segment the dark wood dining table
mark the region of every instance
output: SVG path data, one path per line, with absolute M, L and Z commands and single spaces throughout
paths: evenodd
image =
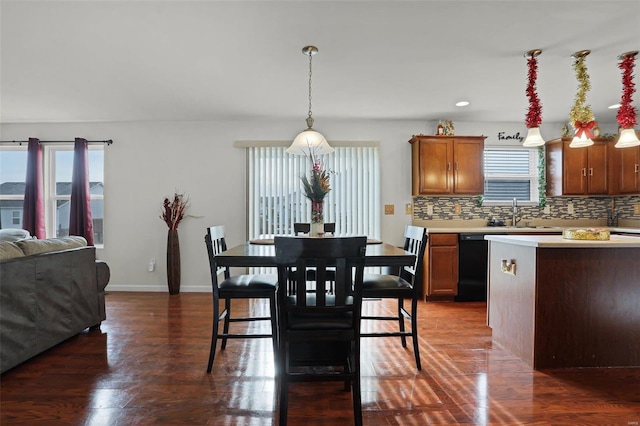
M 215 256 L 216 263 L 220 266 L 237 267 L 276 267 L 275 250 L 274 245 L 268 243 L 264 244 L 248 241 L 244 243 L 231 248 Z M 415 255 L 403 249 L 390 244 L 374 240 L 370 240 L 367 245 L 365 256 L 365 266 L 374 267 L 400 267 L 413 265 L 415 261 Z

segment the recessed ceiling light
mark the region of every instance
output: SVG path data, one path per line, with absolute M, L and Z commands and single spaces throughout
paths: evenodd
M 461 107 L 467 106 L 471 103 L 468 101 L 460 101 L 455 103 L 456 106 Z
M 607 108 L 610 109 L 617 109 L 622 105 L 618 104 L 614 104 L 612 105 L 611 105 Z

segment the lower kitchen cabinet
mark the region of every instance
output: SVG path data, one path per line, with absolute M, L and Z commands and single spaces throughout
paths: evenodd
M 429 234 L 428 242 L 424 257 L 424 267 L 423 292 L 426 300 L 448 299 L 453 300 L 453 296 L 457 295 L 458 291 L 458 233 L 446 234 L 438 234 Z

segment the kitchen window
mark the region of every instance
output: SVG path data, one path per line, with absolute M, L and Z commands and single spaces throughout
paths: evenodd
M 311 163 L 308 157 L 287 154 L 284 146 L 248 146 L 247 151 L 248 169 L 248 237 L 252 239 L 280 234 L 293 234 L 293 222 L 310 222 L 310 202 L 305 196 L 301 185 L 300 176 L 309 174 Z M 372 238 L 380 238 L 381 211 L 380 206 L 380 171 L 379 146 L 338 146 L 333 153 L 321 157 L 326 169 L 330 171 L 330 182 L 331 190 L 325 198 L 324 215 L 324 223 L 336 222 L 336 234 L 351 235 L 366 235 Z
M 538 188 L 539 180 L 538 161 L 539 153 L 538 149 L 533 149 L 517 147 L 485 147 L 484 154 L 484 171 L 485 175 L 484 192 L 484 203 L 488 205 L 495 205 L 510 204 L 514 198 L 523 203 L 537 204 L 539 200 L 539 193 Z

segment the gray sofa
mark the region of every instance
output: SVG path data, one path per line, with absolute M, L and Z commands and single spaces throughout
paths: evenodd
M 96 259 L 95 247 L 87 245 L 83 237 L 64 237 L 66 238 L 39 240 L 26 238 L 18 241 L 0 241 L 0 374 L 90 327 L 99 327 L 101 322 L 106 319 L 104 290 L 109 281 L 110 273 L 107 264 Z

